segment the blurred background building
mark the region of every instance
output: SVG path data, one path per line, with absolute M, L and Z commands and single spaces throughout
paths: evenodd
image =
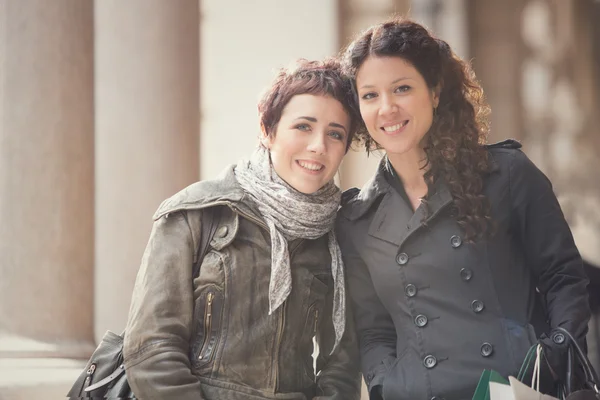
M 359 31 L 394 14 L 408 15 L 426 24 L 439 36 L 447 40 L 459 55 L 471 61 L 493 108 L 491 142 L 511 137 L 521 140 L 526 153 L 550 176 L 590 273 L 598 281 L 600 261 L 600 22 L 600 0 L 251 0 L 0 0 L 0 399 L 62 398 L 107 328 L 119 332 L 124 328 L 133 284 L 157 206 L 165 198 L 194 181 L 215 176 L 223 167 L 250 153 L 257 143 L 258 127 L 256 104 L 260 92 L 270 81 L 276 69 L 299 57 L 312 59 L 335 55 Z M 373 172 L 379 157 L 352 151 L 345 159 L 338 178 L 342 187 L 361 186 Z M 598 321 L 593 320 L 589 338 L 590 355 L 598 367 Z M 594 307 L 598 306 L 599 286 L 595 286 Z

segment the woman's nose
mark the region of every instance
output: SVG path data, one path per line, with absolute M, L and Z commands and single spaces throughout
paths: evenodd
M 398 106 L 390 96 L 384 95 L 385 96 L 381 96 L 380 106 L 379 110 L 379 114 L 382 115 L 390 114 L 394 113 L 398 111 Z
M 326 151 L 325 134 L 323 133 L 317 133 L 315 132 L 312 136 L 309 143 L 308 148 L 309 151 L 319 154 L 324 154 Z

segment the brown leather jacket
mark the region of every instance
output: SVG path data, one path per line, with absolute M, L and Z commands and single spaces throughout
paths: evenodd
M 291 294 L 282 306 L 269 316 L 268 297 L 271 255 L 269 232 L 259 213 L 238 184 L 230 167 L 217 179 L 194 184 L 164 202 L 154 216 L 155 221 L 136 281 L 125 337 L 124 354 L 127 377 L 134 392 L 140 399 L 220 399 L 242 400 L 253 399 L 358 399 L 360 395 L 360 380 L 357 343 L 350 313 L 341 345 L 330 355 L 335 336 L 331 320 L 333 287 L 326 236 L 313 240 L 296 240 L 289 243 L 293 285 Z M 199 275 L 192 281 L 192 272 L 200 239 L 202 212 L 209 207 L 221 207 L 221 217 L 209 251 L 201 263 Z M 313 336 L 321 349 L 316 363 L 317 377 L 313 367 Z

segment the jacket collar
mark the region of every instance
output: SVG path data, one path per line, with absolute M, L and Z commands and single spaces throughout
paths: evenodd
M 385 178 L 385 164 L 386 160 L 384 156 L 379 164 L 376 174 L 359 190 L 354 188 L 348 190 L 343 194 L 341 214 L 349 220 L 355 220 L 361 218 L 373 205 L 380 197 L 393 190 Z M 500 168 L 499 164 L 495 157 L 493 149 L 519 149 L 522 147 L 521 143 L 513 139 L 508 139 L 503 141 L 491 144 L 484 145 L 489 155 L 490 168 L 489 173 L 499 172 Z M 430 209 L 434 211 L 453 199 L 446 184 L 440 180 L 438 180 L 436 193 L 430 199 Z
M 350 220 L 355 220 L 361 218 L 381 197 L 391 193 L 396 193 L 385 177 L 385 166 L 386 160 L 384 157 L 379 164 L 376 173 L 360 190 L 354 189 L 347 190 L 344 194 L 342 212 L 345 217 Z M 447 203 L 452 201 L 452 196 L 446 184 L 442 179 L 438 179 L 433 188 L 434 192 L 430 197 L 428 201 L 430 216 L 438 213 L 440 208 L 444 207 Z M 407 204 L 407 208 L 412 212 Z
M 379 164 L 376 172 L 374 176 L 370 178 L 360 190 L 356 188 L 350 189 L 344 192 L 342 199 L 342 206 L 340 213 L 346 218 L 352 221 L 360 218 L 369 211 L 369 210 L 378 199 L 393 190 L 385 178 L 385 157 Z
M 230 165 L 221 172 L 215 179 L 199 181 L 187 187 L 166 200 L 164 200 L 155 213 L 152 219 L 157 220 L 171 213 L 179 211 L 200 209 L 220 205 L 226 205 L 262 220 L 256 207 L 238 183 L 234 173 L 235 165 Z
M 432 192 L 427 201 L 427 205 L 418 207 L 415 212 L 390 185 L 385 176 L 385 158 L 379 165 L 375 176 L 359 191 L 355 189 L 346 192 L 347 200 L 341 210 L 343 216 L 351 221 L 361 218 L 373 207 L 378 204 L 377 210 L 369 227 L 369 235 L 388 242 L 401 246 L 408 238 L 434 218 L 452 202 L 453 198 L 447 185 L 442 179 L 438 179 L 432 188 Z
M 500 171 L 500 166 L 498 162 L 495 157 L 496 149 L 508 149 L 517 150 L 522 148 L 522 144 L 514 139 L 507 139 L 500 142 L 489 144 L 483 145 L 488 151 L 490 165 L 490 169 L 489 173 L 497 172 Z
M 427 225 L 432 220 L 443 210 L 452 203 L 453 198 L 447 186 L 443 180 L 439 179 L 433 187 L 432 191 L 425 204 L 420 205 L 413 213 L 411 206 L 395 191 L 384 197 L 369 227 L 369 235 L 385 241 L 391 242 L 400 247 L 416 232 Z

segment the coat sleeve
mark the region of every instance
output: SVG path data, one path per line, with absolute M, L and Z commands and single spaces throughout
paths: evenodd
M 350 304 L 353 312 L 360 353 L 360 360 L 362 372 L 369 391 L 370 399 L 380 399 L 385 373 L 396 358 L 396 348 L 397 336 L 394 324 L 387 310 L 382 304 L 374 288 L 368 268 L 357 251 L 349 235 L 350 229 L 338 222 L 338 235 L 345 265 L 349 294 Z
M 335 341 L 335 333 L 332 320 L 333 298 L 333 287 L 326 297 L 324 312 L 317 337 L 319 348 L 319 355 L 317 359 L 317 392 L 314 400 L 359 400 L 361 384 L 360 375 L 358 345 L 351 311 L 347 301 L 346 314 L 346 326 L 342 338 L 335 351 L 330 354 Z
M 528 263 L 531 267 L 537 280 L 537 287 L 545 298 L 547 314 L 551 328 L 564 327 L 583 343 L 587 332 L 590 315 L 587 288 L 588 280 L 584 270 L 582 260 L 549 180 L 520 150 L 516 150 L 510 168 L 510 193 L 512 204 L 512 223 L 522 242 L 522 246 Z
M 197 240 L 193 235 L 184 213 L 174 213 L 155 222 L 141 262 L 134 289 L 124 342 L 124 360 L 128 382 L 137 397 L 144 400 L 181 399 L 197 400 L 203 398 L 200 381 L 192 372 L 189 357 L 189 347 L 193 314 L 193 298 L 192 267 Z

